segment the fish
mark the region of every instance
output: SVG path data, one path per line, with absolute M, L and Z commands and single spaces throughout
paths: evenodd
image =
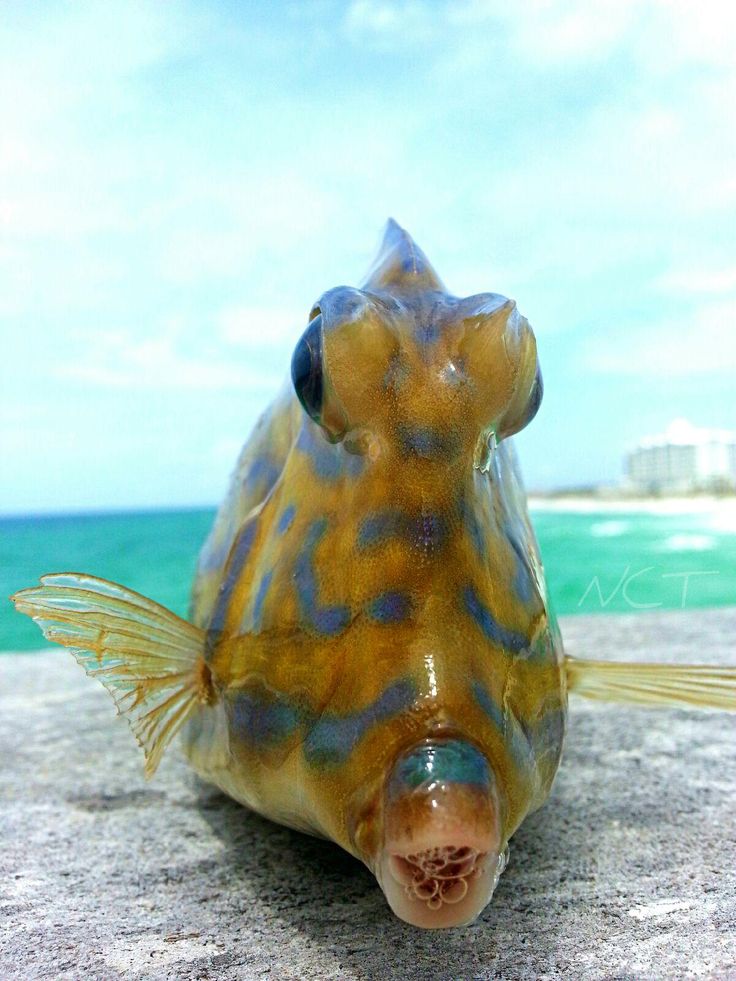
M 151 778 L 175 736 L 194 772 L 248 808 L 290 828 L 332 840 L 371 869 L 395 915 L 421 929 L 451 928 L 473 922 L 489 902 L 509 857 L 509 841 L 525 819 L 547 801 L 564 747 L 569 694 L 630 704 L 736 709 L 736 667 L 606 662 L 567 656 L 549 597 L 512 438 L 535 418 L 542 402 L 543 384 L 534 332 L 513 301 L 492 292 L 457 298 L 446 290 L 429 261 L 407 232 L 390 219 L 376 260 L 361 287 L 329 288 L 313 305 L 292 356 L 290 377 L 245 444 L 198 562 L 187 620 L 123 586 L 81 573 L 53 573 L 13 597 L 17 610 L 35 619 L 47 639 L 68 647 L 85 670 L 108 690 L 145 754 L 145 775 Z

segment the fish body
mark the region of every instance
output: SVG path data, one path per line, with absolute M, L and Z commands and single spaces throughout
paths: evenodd
M 493 293 L 457 299 L 446 291 L 426 258 L 406 232 L 390 221 L 376 264 L 361 288 L 337 287 L 319 297 L 293 355 L 291 382 L 262 416 L 239 458 L 227 495 L 199 559 L 188 622 L 116 585 L 82 576 L 45 576 L 42 586 L 16 595 L 18 608 L 39 620 L 47 636 L 73 648 L 83 665 L 109 688 L 146 752 L 150 772 L 177 731 L 193 769 L 243 804 L 280 823 L 333 840 L 372 868 L 396 914 L 421 927 L 445 927 L 472 921 L 489 900 L 506 860 L 508 841 L 527 815 L 545 802 L 561 759 L 570 686 L 591 696 L 636 701 L 637 673 L 565 658 L 510 438 L 538 412 L 543 388 L 534 335 L 512 301 Z M 696 679 L 684 669 L 655 666 L 661 672 L 639 687 L 640 699 L 734 705 L 732 674 Z
M 501 806 L 499 855 L 525 815 L 545 801 L 560 759 L 567 710 L 560 636 L 548 610 L 541 564 L 510 442 L 492 443 L 502 416 L 524 388 L 512 427 L 531 414 L 540 376 L 532 332 L 507 299 L 489 294 L 461 300 L 447 294 L 417 246 L 398 227 L 389 226 L 382 260 L 361 291 L 337 288 L 318 301 L 322 370 L 335 391 L 311 418 L 290 386 L 266 412 L 240 457 L 228 495 L 201 555 L 190 616 L 210 637 L 208 661 L 222 694 L 215 708 L 202 707 L 190 718 L 184 738 L 193 767 L 241 802 L 283 823 L 333 839 L 373 866 L 382 828 L 376 817 L 388 772 L 400 754 L 425 740 L 452 739 L 478 748 L 490 764 Z M 492 355 L 496 393 L 477 383 Z M 225 738 L 229 749 L 217 764 L 211 745 Z M 347 417 L 336 442 L 329 413 Z M 351 390 L 338 402 L 341 385 Z

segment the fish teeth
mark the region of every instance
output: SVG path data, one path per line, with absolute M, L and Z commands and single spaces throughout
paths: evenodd
M 483 862 L 487 855 L 467 846 L 436 846 L 419 853 L 411 853 L 405 856 L 392 855 L 389 864 L 392 875 L 403 886 L 407 896 L 425 903 L 431 909 L 437 910 L 445 903 L 449 905 L 459 903 L 468 894 L 469 882 L 480 877 L 483 872 Z
M 461 878 L 451 881 L 447 881 L 443 883 L 440 889 L 440 895 L 444 903 L 453 904 L 460 902 L 466 896 L 468 889 L 468 884 L 466 878 Z

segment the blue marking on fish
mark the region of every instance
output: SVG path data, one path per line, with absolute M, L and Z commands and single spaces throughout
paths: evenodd
M 263 495 L 275 484 L 281 472 L 279 468 L 272 459 L 267 456 L 260 456 L 255 459 L 249 467 L 244 479 L 245 484 L 249 489 L 252 494 L 257 486 Z
M 287 738 L 295 733 L 301 721 L 301 711 L 285 699 L 265 699 L 260 695 L 240 690 L 234 695 L 231 705 L 230 723 L 233 734 L 253 748 L 269 748 Z
M 436 321 L 430 320 L 426 320 L 418 326 L 416 333 L 417 340 L 421 346 L 429 346 L 436 343 L 442 335 L 442 324 Z
M 296 512 L 296 508 L 292 503 L 285 508 L 280 517 L 277 524 L 277 531 L 282 535 L 286 533 L 293 523 Z
M 478 518 L 473 502 L 467 498 L 463 498 L 461 506 L 461 513 L 462 519 L 476 554 L 482 562 L 487 558 L 487 549 L 482 526 Z
M 346 627 L 350 620 L 350 608 L 344 605 L 320 606 L 318 602 L 318 582 L 313 563 L 313 554 L 318 542 L 327 529 L 327 519 L 323 517 L 313 521 L 307 532 L 302 548 L 294 564 L 294 580 L 301 614 L 310 626 L 318 633 L 328 635 L 336 635 Z
M 383 544 L 391 538 L 403 539 L 411 545 L 424 549 L 428 547 L 437 548 L 445 544 L 448 536 L 446 519 L 441 515 L 428 512 L 413 516 L 399 510 L 387 509 L 368 516 L 362 520 L 358 528 L 357 541 L 358 548 L 365 549 Z
M 507 744 L 516 765 L 520 768 L 534 765 L 534 754 L 529 736 L 516 717 L 507 712 L 506 713 L 478 680 L 472 682 L 472 691 L 476 702 L 496 728 Z
M 441 548 L 446 542 L 448 535 L 447 521 L 443 515 L 430 512 L 424 512 L 414 521 L 409 533 L 413 545 L 417 546 L 423 550 Z
M 479 598 L 473 586 L 468 584 L 463 591 L 463 600 L 465 608 L 480 628 L 485 636 L 494 643 L 515 653 L 521 653 L 529 648 L 529 640 L 522 633 L 506 628 L 499 623 Z
M 350 287 L 343 286 L 334 288 L 321 295 L 320 306 L 323 312 L 323 320 L 325 333 L 336 328 L 334 327 L 343 322 L 353 320 L 365 309 L 368 299 L 363 291 Z
M 388 788 L 390 796 L 398 797 L 424 784 L 436 781 L 468 784 L 487 788 L 491 782 L 491 775 L 488 760 L 475 746 L 461 739 L 444 739 L 425 743 L 417 747 L 407 754 L 400 758 L 392 773 L 392 777 Z
M 393 624 L 401 622 L 409 616 L 411 609 L 411 600 L 406 594 L 396 591 L 389 591 L 379 595 L 368 603 L 366 610 L 371 619 L 383 624 Z
M 516 518 L 508 517 L 504 523 L 504 531 L 508 542 L 514 554 L 515 573 L 513 583 L 514 588 L 522 603 L 529 604 L 539 595 L 536 579 L 533 572 L 529 556 L 522 543 L 527 536 L 525 526 Z
M 256 632 L 261 629 L 264 602 L 275 571 L 271 569 L 263 575 L 254 601 L 253 610 L 253 628 Z
M 316 433 L 313 427 L 306 424 L 301 427 L 296 446 L 309 457 L 316 474 L 319 478 L 330 481 L 336 481 L 343 477 L 356 477 L 362 472 L 364 465 L 364 459 L 361 455 L 347 453 L 343 448 L 329 443 Z
M 313 766 L 343 764 L 358 743 L 372 727 L 395 716 L 412 705 L 416 695 L 416 687 L 410 679 L 403 679 L 393 683 L 371 704 L 365 708 L 346 715 L 324 714 L 312 727 L 305 740 L 304 747 L 305 760 Z
M 522 718 L 519 721 L 527 736 L 535 747 L 538 756 L 551 753 L 559 757 L 563 744 L 565 729 L 565 712 L 558 704 L 548 708 L 537 720 L 533 728 L 525 727 Z
M 398 426 L 398 435 L 402 449 L 407 454 L 413 454 L 426 459 L 436 459 L 450 456 L 452 440 L 448 435 L 427 426 L 404 426 Z
M 403 388 L 410 374 L 410 370 L 404 359 L 398 355 L 394 355 L 391 359 L 385 373 L 383 381 L 383 386 L 386 391 L 393 390 L 395 393 Z
M 318 633 L 331 636 L 341 633 L 347 626 L 350 620 L 350 611 L 347 606 L 339 605 L 327 606 L 315 609 L 312 614 L 311 625 Z
M 530 651 L 529 659 L 536 662 L 543 663 L 557 663 L 557 657 L 555 645 L 552 635 L 549 629 L 544 629 L 536 635 L 531 646 Z
M 483 686 L 480 682 L 476 680 L 472 684 L 472 688 L 473 694 L 477 702 L 502 735 L 505 727 L 504 715 L 502 708 Z
M 359 548 L 367 548 L 373 545 L 384 543 L 390 537 L 402 537 L 407 519 L 403 512 L 396 510 L 384 510 L 368 516 L 362 520 L 358 528 L 357 543 Z
M 251 519 L 240 530 L 231 548 L 224 578 L 220 586 L 208 629 L 205 650 L 205 659 L 209 658 L 222 633 L 233 589 L 238 581 L 255 539 L 257 530 L 257 521 Z
M 516 569 L 513 582 L 514 588 L 520 600 L 524 603 L 530 603 L 534 597 L 535 591 L 536 583 L 529 566 L 529 561 L 521 546 L 514 536 L 509 536 L 509 541 L 515 554 L 515 561 Z

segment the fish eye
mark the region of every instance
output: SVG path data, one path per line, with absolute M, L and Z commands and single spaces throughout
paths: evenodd
M 524 425 L 525 426 L 534 419 L 540 407 L 542 401 L 544 390 L 543 380 L 540 367 L 538 365 L 527 409 Z
M 541 370 L 537 361 L 535 374 L 531 387 L 524 400 L 516 405 L 512 403 L 511 409 L 503 419 L 497 434 L 499 438 L 505 438 L 521 431 L 534 419 L 541 405 L 544 389 Z
M 318 312 L 313 318 L 298 343 L 294 351 L 291 364 L 291 377 L 297 397 L 310 418 L 319 424 L 323 400 L 322 324 L 322 315 Z

